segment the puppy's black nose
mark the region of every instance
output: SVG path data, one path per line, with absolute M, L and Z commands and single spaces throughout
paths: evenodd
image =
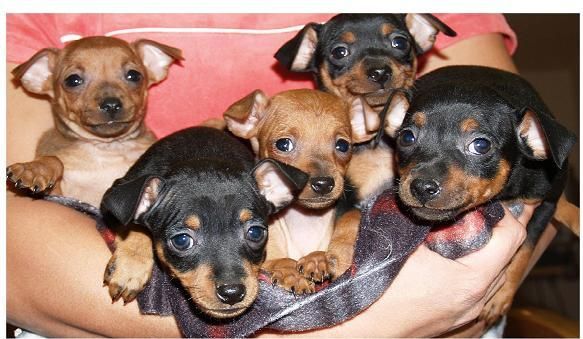
M 379 84 L 383 84 L 386 83 L 391 75 L 391 69 L 388 67 L 372 67 L 367 70 L 367 74 L 368 78 L 374 82 Z
M 322 195 L 327 194 L 331 192 L 335 185 L 334 179 L 330 177 L 315 177 L 310 180 L 311 187 L 313 191 L 317 193 Z
M 411 191 L 413 195 L 416 199 L 423 204 L 437 197 L 441 190 L 440 184 L 434 180 L 430 180 L 422 179 L 417 178 L 412 181 L 411 186 Z
M 240 284 L 225 284 L 217 287 L 216 289 L 216 293 L 220 301 L 227 304 L 232 305 L 236 304 L 238 302 L 242 301 L 246 293 L 246 289 L 244 285 Z
M 104 99 L 101 103 L 99 107 L 101 111 L 108 114 L 112 117 L 121 111 L 123 107 L 123 105 L 120 99 L 115 97 L 109 97 Z

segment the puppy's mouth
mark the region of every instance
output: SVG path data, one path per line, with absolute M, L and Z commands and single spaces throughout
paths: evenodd
M 464 209 L 463 208 L 441 209 L 437 209 L 426 207 L 415 207 L 409 206 L 410 210 L 414 216 L 425 221 L 434 222 L 441 222 L 454 220 Z
M 84 125 L 87 130 L 98 136 L 103 137 L 109 137 L 107 138 L 116 137 L 122 135 L 128 131 L 135 121 L 133 120 L 124 120 L 122 121 L 117 121 L 95 122 L 85 122 Z
M 299 204 L 305 207 L 312 209 L 319 209 L 326 208 L 331 206 L 338 200 L 331 197 L 316 197 L 314 198 L 299 198 L 297 201 Z
M 211 308 L 205 308 L 200 305 L 199 306 L 204 313 L 216 318 L 223 319 L 236 317 L 246 311 L 248 307 L 232 307 L 223 309 Z

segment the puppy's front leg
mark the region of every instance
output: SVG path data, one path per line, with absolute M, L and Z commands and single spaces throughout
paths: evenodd
M 153 253 L 152 241 L 149 235 L 137 225 L 131 225 L 125 238 L 118 238 L 116 242 L 116 248 L 107 265 L 104 276 L 104 284 L 109 285 L 109 293 L 113 302 L 123 298 L 125 304 L 132 301 L 144 287 L 151 277 L 154 262 Z
M 326 252 L 320 251 L 313 252 L 301 258 L 298 262 L 298 270 L 308 279 L 319 281 L 329 278 L 334 280 L 344 273 L 352 264 L 354 253 L 354 247 L 358 233 L 361 215 L 361 212 L 357 209 L 352 209 L 337 218 L 330 243 Z
M 64 167 L 61 161 L 56 156 L 41 156 L 30 162 L 22 163 L 16 163 L 7 167 L 7 178 L 14 183 L 16 188 L 29 190 L 33 193 L 48 192 L 60 193 L 59 182 L 63 175 Z

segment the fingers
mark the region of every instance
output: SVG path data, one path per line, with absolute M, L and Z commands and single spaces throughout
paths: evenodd
M 508 263 L 525 239 L 526 233 L 525 226 L 511 215 L 508 209 L 504 207 L 505 211 L 505 215 L 501 221 L 496 224 L 492 231 L 492 236 L 489 242 L 481 249 L 456 260 L 460 263 L 484 272 L 484 276 L 495 277 Z M 525 210 L 519 219 L 528 220 L 532 214 L 531 208 L 525 205 Z
M 506 280 L 506 269 L 503 269 L 488 288 L 485 295 L 483 299 L 480 303 L 482 305 L 486 303 L 495 295 L 505 282 Z

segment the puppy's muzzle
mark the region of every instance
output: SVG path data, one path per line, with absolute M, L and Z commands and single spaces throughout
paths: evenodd
M 329 194 L 334 188 L 335 184 L 334 179 L 331 177 L 315 177 L 311 179 L 310 180 L 310 185 L 313 191 L 318 194 L 321 195 Z
M 411 183 L 410 187 L 412 196 L 413 195 L 422 205 L 438 197 L 442 190 L 440 183 L 432 179 L 425 179 L 415 178 Z
M 243 300 L 246 294 L 246 287 L 242 284 L 224 284 L 216 287 L 216 294 L 218 298 L 221 302 L 226 304 L 233 305 Z

